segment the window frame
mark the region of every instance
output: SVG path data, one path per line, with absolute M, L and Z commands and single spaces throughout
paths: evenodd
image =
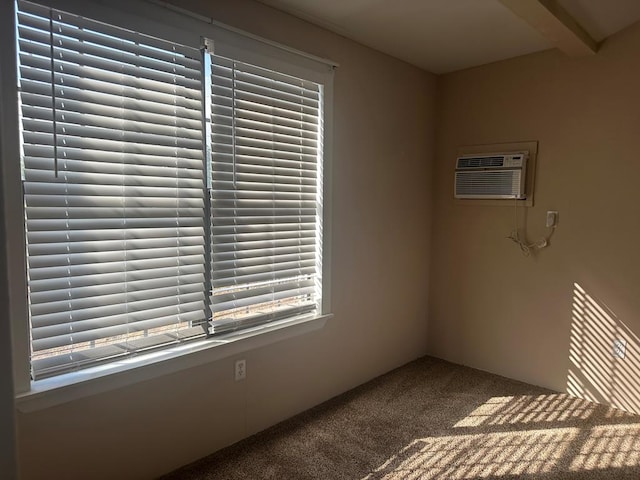
M 210 98 L 212 135 L 211 140 L 211 212 L 219 212 L 210 216 L 211 240 L 211 331 L 214 335 L 282 319 L 313 315 L 320 311 L 322 263 L 322 115 L 323 93 L 322 85 L 219 56 L 212 52 L 205 58 L 212 90 Z M 268 172 L 269 168 L 281 171 L 282 176 Z M 261 261 L 259 267 L 252 262 L 259 257 Z M 256 251 L 255 242 L 265 245 Z M 223 265 L 219 272 L 215 265 Z M 269 257 L 273 263 L 264 262 Z
M 241 61 L 252 60 L 257 55 L 270 59 L 267 68 L 289 67 L 282 72 L 295 75 L 306 71 L 306 78 L 324 85 L 323 125 L 322 226 L 322 302 L 320 311 L 312 317 L 287 319 L 223 335 L 183 344 L 53 377 L 35 381 L 30 379 L 30 333 L 28 315 L 25 240 L 20 163 L 20 135 L 19 122 L 3 121 L 1 127 L 0 157 L 6 231 L 5 246 L 8 253 L 8 277 L 13 279 L 8 285 L 12 351 L 14 362 L 14 381 L 19 409 L 27 411 L 44 407 L 218 360 L 321 328 L 331 316 L 331 168 L 333 73 L 338 64 L 293 49 L 169 5 L 161 6 L 149 2 L 114 0 L 108 7 L 79 0 L 34 0 L 39 4 L 85 16 L 120 27 L 135 29 L 145 34 L 188 45 L 201 44 L 203 38 L 211 39 L 223 48 L 236 53 Z M 20 118 L 17 83 L 17 58 L 14 2 L 2 2 L 0 9 L 0 36 L 5 46 L 0 53 L 1 71 L 0 114 L 5 118 Z

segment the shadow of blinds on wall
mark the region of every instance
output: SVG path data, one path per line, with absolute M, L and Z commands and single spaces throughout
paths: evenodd
M 205 330 L 204 243 L 204 191 L 201 63 L 199 51 L 19 0 L 18 4 L 19 70 L 23 156 L 23 183 L 26 220 L 29 302 L 32 339 L 32 366 L 35 379 L 203 334 Z
M 211 210 L 212 232 L 212 313 L 211 332 L 216 334 L 303 314 L 320 312 L 321 292 L 322 185 L 321 112 L 321 86 L 316 83 L 211 54 L 212 116 L 212 190 Z

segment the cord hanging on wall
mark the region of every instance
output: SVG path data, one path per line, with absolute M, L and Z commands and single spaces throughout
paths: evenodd
M 520 235 L 520 231 L 518 223 L 518 204 L 517 199 L 514 199 L 514 229 L 509 236 L 506 237 L 518 245 L 525 256 L 530 256 L 532 252 L 540 250 L 549 246 L 549 242 L 555 230 L 558 219 L 558 211 L 547 211 L 546 227 L 550 229 L 549 233 L 544 237 L 538 241 L 533 243 L 528 243 L 527 239 L 526 226 L 522 236 Z

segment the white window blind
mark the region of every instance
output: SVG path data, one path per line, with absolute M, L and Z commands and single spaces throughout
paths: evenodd
M 204 239 L 204 189 L 201 63 L 199 51 L 19 0 L 18 5 L 19 74 L 23 155 L 23 173 L 28 269 L 28 292 L 32 343 L 32 366 L 35 379 L 201 334 L 206 327 Z
M 321 291 L 322 175 L 321 86 L 313 82 L 296 78 L 258 67 L 212 55 L 212 184 L 211 199 L 212 242 L 211 303 L 212 316 L 211 331 L 215 334 L 302 314 L 319 311 Z

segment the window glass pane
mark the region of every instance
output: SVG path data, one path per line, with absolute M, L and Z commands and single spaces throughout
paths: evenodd
M 211 213 L 212 231 L 211 278 L 212 286 L 211 309 L 213 313 L 212 332 L 218 333 L 302 314 L 317 312 L 320 303 L 321 241 L 321 89 L 318 84 L 213 55 L 211 59 L 212 161 L 212 196 Z
M 37 378 L 203 334 L 206 320 L 204 278 L 204 188 L 201 68 L 199 51 L 26 2 L 18 2 L 19 79 L 21 112 L 23 177 L 33 369 Z

